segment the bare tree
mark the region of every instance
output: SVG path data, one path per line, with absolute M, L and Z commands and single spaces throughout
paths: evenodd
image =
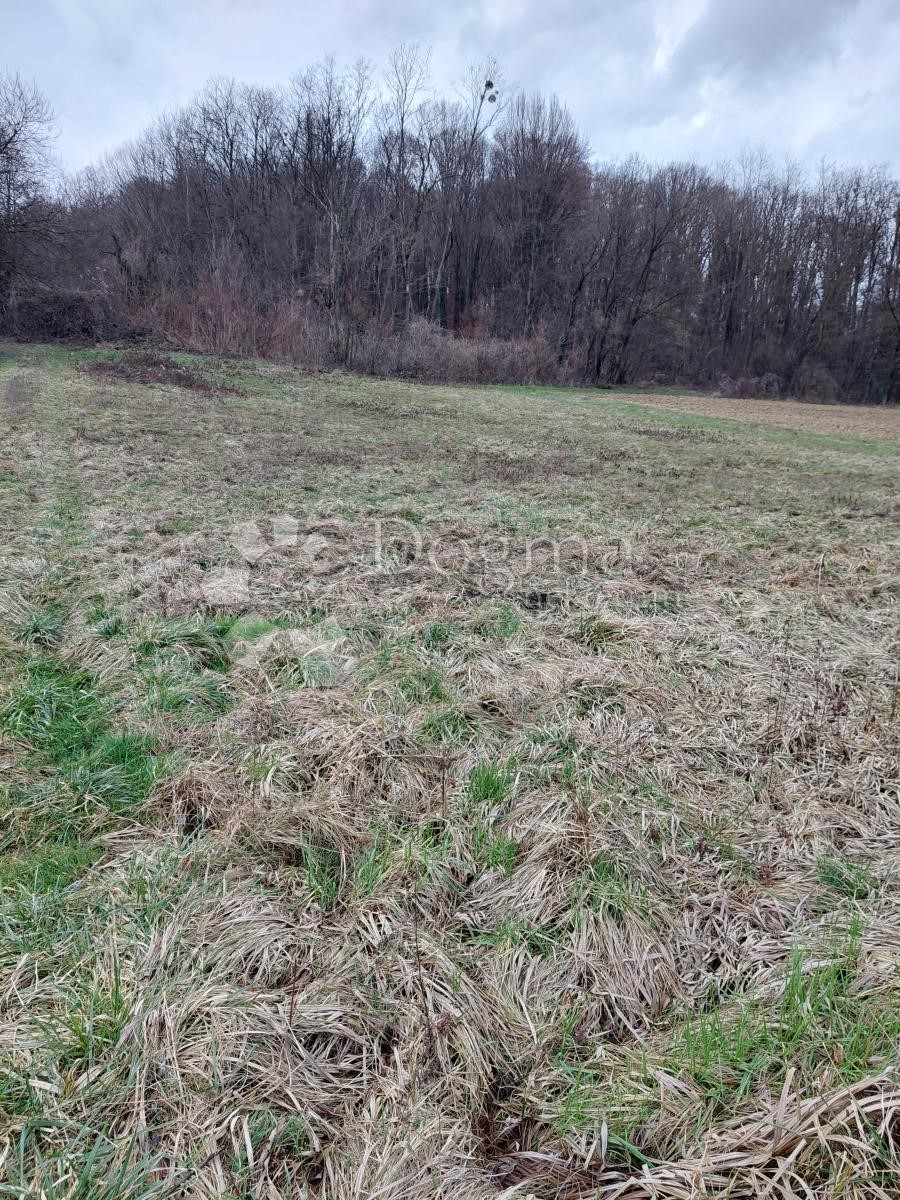
M 578 226 L 589 188 L 587 149 L 568 111 L 554 97 L 546 102 L 542 96 L 516 96 L 498 132 L 491 160 L 496 223 L 503 233 L 511 285 L 516 299 L 518 332 L 527 338 L 532 332 L 543 307 L 558 306 L 558 267 L 565 238 Z
M 47 234 L 50 221 L 45 189 L 49 147 L 52 135 L 53 114 L 47 101 L 36 87 L 16 75 L 0 75 L 0 315 L 5 311 L 17 275 L 28 271 L 35 249 L 35 243 Z
M 428 315 L 446 329 L 448 321 L 448 292 L 451 256 L 455 257 L 456 274 L 461 276 L 463 252 L 461 243 L 468 232 L 471 241 L 472 227 L 481 225 L 482 213 L 477 211 L 482 203 L 487 161 L 486 140 L 501 111 L 499 73 L 496 62 L 490 61 L 485 65 L 471 68 L 464 86 L 463 103 L 439 105 L 432 113 L 441 203 L 438 210 L 437 262 L 433 273 L 429 270 Z M 480 235 L 475 233 L 475 263 L 472 268 L 477 274 L 477 258 Z M 470 298 L 474 299 L 474 287 L 470 287 Z

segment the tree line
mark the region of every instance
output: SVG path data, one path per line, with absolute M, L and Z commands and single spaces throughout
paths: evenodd
M 298 74 L 287 88 L 267 88 L 214 79 L 189 106 L 160 118 L 144 134 L 49 194 L 43 175 L 50 112 L 37 90 L 9 77 L 0 87 L 0 318 L 15 333 L 147 334 L 181 346 L 219 353 L 250 353 L 390 374 L 478 381 L 557 381 L 583 384 L 676 383 L 746 394 L 793 395 L 868 403 L 900 402 L 900 184 L 883 169 L 822 169 L 811 178 L 794 166 L 776 168 L 759 152 L 717 171 L 689 163 L 654 164 L 637 158 L 597 165 L 567 109 L 557 99 L 506 91 L 494 66 L 473 71 L 454 98 L 434 96 L 426 53 L 401 47 L 383 76 L 325 61 Z

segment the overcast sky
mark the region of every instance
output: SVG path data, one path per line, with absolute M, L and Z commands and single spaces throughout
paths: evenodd
M 886 163 L 900 172 L 900 0 L 379 0 L 0 0 L 0 66 L 35 79 L 52 101 L 59 123 L 58 155 L 68 167 L 80 166 L 140 131 L 159 111 L 188 101 L 211 75 L 228 75 L 253 83 L 285 83 L 294 72 L 329 53 L 348 62 L 362 56 L 380 67 L 393 47 L 404 41 L 431 47 L 436 81 L 449 86 L 469 64 L 495 54 L 507 83 L 558 94 L 572 110 L 599 160 L 636 152 L 654 159 L 678 158 L 712 162 L 737 155 L 742 147 L 766 145 L 777 159 L 789 156 L 811 166 L 821 161 Z

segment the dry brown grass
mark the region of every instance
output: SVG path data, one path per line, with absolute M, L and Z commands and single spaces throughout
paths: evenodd
M 900 1125 L 900 909 L 897 889 L 900 813 L 896 448 L 683 421 L 659 409 L 568 393 L 434 389 L 225 364 L 191 364 L 235 389 L 197 396 L 135 382 L 98 392 L 79 356 L 21 350 L 0 373 L 0 392 L 15 399 L 29 373 L 30 423 L 10 428 L 4 465 L 7 585 L 0 614 L 7 681 L 0 704 L 8 796 L 0 991 L 0 1157 L 9 1195 L 378 1198 L 832 1198 L 896 1197 Z
M 771 425 L 785 429 L 842 436 L 896 441 L 900 440 L 900 409 L 837 404 L 818 404 L 794 401 L 756 398 L 731 398 L 723 396 L 681 395 L 654 393 L 623 394 L 621 398 L 658 408 L 716 418 L 722 418 L 750 423 Z

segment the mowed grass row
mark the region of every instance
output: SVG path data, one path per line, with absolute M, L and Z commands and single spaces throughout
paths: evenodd
M 892 439 L 784 430 L 654 408 L 619 395 L 524 389 L 430 388 L 231 361 L 4 346 L 0 350 L 4 582 L 0 599 L 2 814 L 0 989 L 0 1187 L 16 1196 L 445 1197 L 896 1196 L 900 1124 L 898 549 L 900 450 Z

